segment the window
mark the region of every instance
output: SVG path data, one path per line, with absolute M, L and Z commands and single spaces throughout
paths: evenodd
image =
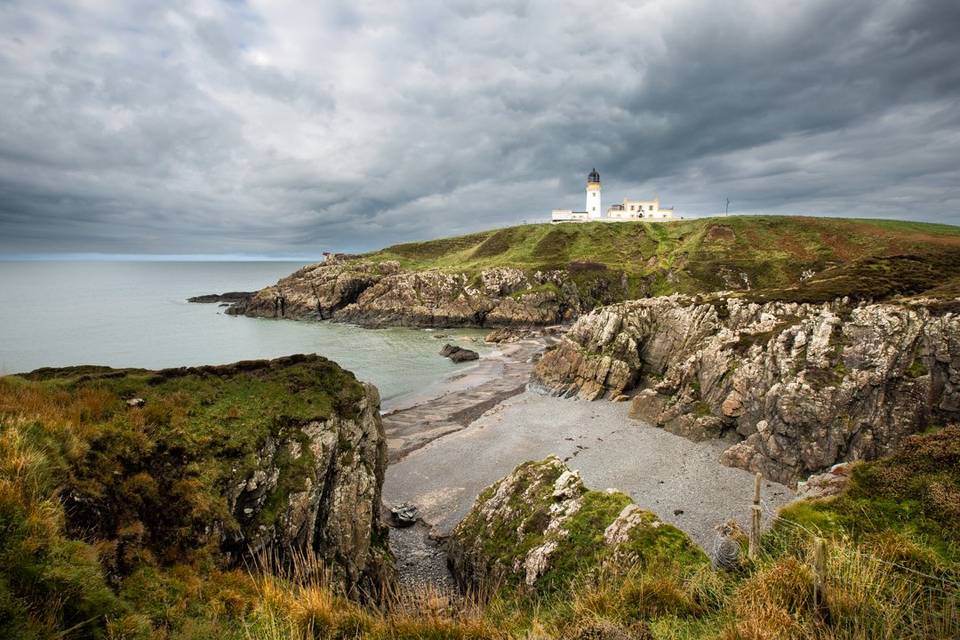
M 654 208 L 653 205 L 650 205 L 649 208 L 650 211 L 653 211 Z

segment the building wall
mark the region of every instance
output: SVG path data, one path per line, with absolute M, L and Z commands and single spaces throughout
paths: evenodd
M 607 210 L 607 217 L 614 219 L 639 219 L 638 212 L 634 211 L 630 211 L 622 209 L 615 209 L 611 208 Z
M 585 221 L 589 219 L 589 215 L 588 212 L 575 212 L 571 210 L 557 209 L 552 210 L 551 221 L 554 222 L 568 222 Z
M 658 209 L 650 213 L 647 217 L 654 219 L 672 219 L 673 215 L 673 208 L 665 209 Z
M 591 219 L 602 218 L 601 193 L 600 183 L 588 182 L 586 189 L 586 210 Z
M 636 200 L 624 199 L 623 205 L 625 211 L 634 213 L 642 211 L 644 218 L 651 212 L 655 212 L 659 210 L 659 199 L 656 198 L 652 200 Z

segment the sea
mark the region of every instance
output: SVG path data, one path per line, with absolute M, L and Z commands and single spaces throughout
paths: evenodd
M 300 262 L 48 261 L 0 261 L 0 375 L 31 371 L 37 368 L 93 364 L 117 367 L 162 368 L 226 363 L 301 353 L 321 354 L 379 387 L 384 408 L 403 404 L 405 399 L 429 395 L 429 389 L 441 389 L 445 380 L 474 368 L 475 363 L 456 364 L 437 354 L 445 341 L 456 341 L 482 353 L 490 350 L 476 341 L 484 332 L 477 330 L 434 331 L 408 328 L 370 329 L 324 321 L 296 321 L 229 316 L 219 304 L 187 303 L 188 296 L 260 289 L 303 266 Z

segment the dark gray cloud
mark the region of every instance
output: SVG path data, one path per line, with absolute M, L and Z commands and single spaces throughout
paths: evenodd
M 956 0 L 736 1 L 676 0 L 592 3 L 565 1 L 326 2 L 102 1 L 7 1 L 0 10 L 0 253 L 77 252 L 315 255 L 329 248 L 353 250 L 543 218 L 555 206 L 580 206 L 585 172 L 600 168 L 606 201 L 655 193 L 685 216 L 714 214 L 730 196 L 735 211 L 891 217 L 960 223 L 960 7 Z

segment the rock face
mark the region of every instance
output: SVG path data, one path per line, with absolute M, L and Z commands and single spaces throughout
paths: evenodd
M 101 561 L 118 582 L 134 570 L 137 562 L 210 562 L 225 568 L 250 566 L 262 562 L 288 564 L 305 556 L 316 556 L 329 573 L 330 583 L 355 596 L 375 594 L 392 579 L 393 566 L 387 545 L 387 531 L 380 521 L 381 490 L 387 462 L 387 448 L 379 413 L 380 401 L 376 387 L 358 382 L 353 375 L 320 356 L 300 355 L 266 361 L 247 361 L 231 365 L 150 371 L 84 367 L 39 370 L 23 376 L 25 386 L 55 379 L 69 397 L 84 398 L 96 393 L 100 403 L 97 428 L 87 427 L 81 455 L 71 458 L 58 492 L 66 514 L 66 529 L 71 536 L 99 544 Z
M 467 326 L 510 327 L 543 326 L 571 320 L 581 312 L 580 299 L 576 287 L 563 271 L 536 272 L 532 276 L 513 268 L 495 268 L 482 271 L 477 278 L 471 279 L 464 274 L 432 270 L 417 272 L 403 271 L 397 262 L 376 263 L 354 258 L 345 259 L 331 258 L 324 262 L 308 266 L 236 303 L 227 312 L 232 314 L 261 317 L 303 319 L 329 319 L 369 326 L 407 326 L 440 327 Z
M 540 462 L 527 462 L 481 493 L 470 512 L 453 532 L 448 542 L 449 564 L 461 585 L 470 588 L 513 582 L 537 589 L 548 589 L 557 583 L 566 584 L 574 572 L 586 570 L 611 557 L 627 562 L 651 562 L 661 554 L 678 563 L 703 564 L 707 559 L 684 533 L 634 504 L 626 495 L 613 491 L 591 491 L 584 486 L 577 472 L 571 470 L 554 455 Z
M 375 387 L 366 383 L 364 398 L 340 415 L 291 427 L 281 437 L 271 437 L 257 453 L 252 471 L 242 474 L 226 493 L 228 507 L 240 525 L 239 529 L 226 532 L 221 546 L 234 560 L 266 554 L 291 562 L 299 555 L 313 553 L 324 562 L 335 584 L 356 595 L 373 593 L 392 580 L 392 564 L 386 544 L 387 529 L 380 521 L 381 490 L 386 469 L 387 449 L 379 414 L 379 395 Z M 283 467 L 300 466 L 299 486 L 290 488 L 290 472 Z M 270 509 L 278 515 L 270 524 Z
M 596 310 L 578 319 L 558 347 L 545 353 L 535 369 L 535 380 L 555 394 L 595 399 L 633 392 L 633 416 L 693 439 L 727 436 L 739 440 L 722 455 L 724 463 L 762 473 L 768 478 L 790 484 L 839 462 L 875 458 L 892 452 L 903 438 L 932 422 L 954 420 L 960 411 L 960 315 L 920 301 L 854 305 L 841 301 L 819 305 L 791 303 L 751 303 L 730 297 L 704 302 L 680 295 L 621 303 Z
M 840 463 L 832 466 L 827 472 L 812 475 L 806 480 L 798 483 L 797 492 L 797 499 L 817 499 L 829 497 L 842 493 L 849 484 L 853 463 Z

